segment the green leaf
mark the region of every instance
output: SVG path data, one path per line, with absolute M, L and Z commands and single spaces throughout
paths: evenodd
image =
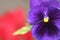
M 12 34 L 14 35 L 19 35 L 19 34 L 23 35 L 30 31 L 31 30 L 31 26 L 27 24 L 26 26 L 22 27 L 22 28 L 17 30 L 17 31 Z

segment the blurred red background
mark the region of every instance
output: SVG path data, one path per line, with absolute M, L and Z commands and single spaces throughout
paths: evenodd
M 27 22 L 25 13 L 27 12 L 22 8 L 14 8 L 16 9 L 9 10 L 5 12 L 4 11 L 4 15 L 0 16 L 0 40 L 33 40 L 31 33 L 29 31 L 27 34 L 14 36 L 13 35 L 14 32 L 26 25 Z

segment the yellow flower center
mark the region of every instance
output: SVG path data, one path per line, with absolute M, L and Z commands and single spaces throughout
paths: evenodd
M 48 22 L 49 20 L 48 16 L 47 18 L 46 16 L 44 19 L 44 22 Z

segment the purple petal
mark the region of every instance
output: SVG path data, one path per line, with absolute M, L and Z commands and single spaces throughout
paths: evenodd
M 40 6 L 38 5 L 43 6 L 47 6 L 58 7 L 60 5 L 58 0 L 30 0 L 30 8 L 32 8 L 36 6 Z
M 36 34 L 42 26 L 42 22 L 41 25 L 37 24 L 39 25 L 34 25 L 31 30 L 32 34 L 32 35 L 36 40 L 39 39 L 40 36 L 37 34 Z
M 39 0 L 30 0 L 30 8 L 37 6 L 41 5 L 40 4 Z
M 36 7 L 32 9 L 31 9 L 28 15 L 28 22 L 31 24 L 37 24 L 43 21 L 42 18 L 43 20 L 43 15 L 42 15 L 40 7 Z
M 51 22 L 47 23 L 43 23 L 43 22 L 39 24 L 33 26 L 31 32 L 32 32 L 32 36 L 37 40 L 53 40 L 58 39 L 56 38 L 54 37 L 58 37 L 57 36 L 59 32 L 57 31 L 59 31 L 57 27 L 52 23 Z M 50 38 L 51 39 L 49 39 L 49 38 Z
M 60 31 L 60 19 L 57 19 L 52 22 L 54 22 L 54 26 L 55 24 Z
M 51 7 L 50 6 L 48 15 L 51 20 L 54 20 L 59 18 L 60 14 L 60 10 L 56 8 Z
M 60 28 L 60 10 L 56 8 L 50 8 L 49 10 L 49 14 L 48 14 L 50 18 L 50 19 L 54 24 L 55 25 L 56 25 L 59 30 Z

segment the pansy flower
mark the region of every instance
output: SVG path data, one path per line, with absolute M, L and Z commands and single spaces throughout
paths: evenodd
M 28 21 L 32 26 L 31 32 L 33 37 L 34 37 L 35 40 L 60 40 L 59 37 L 60 39 L 60 9 L 58 8 L 59 6 L 59 1 L 55 0 L 30 0 L 30 10 L 28 16 Z

